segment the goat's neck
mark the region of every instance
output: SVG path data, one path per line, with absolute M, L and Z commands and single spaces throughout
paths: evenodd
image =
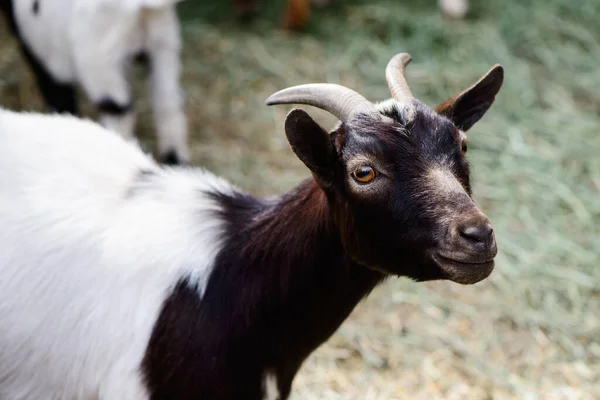
M 278 281 L 279 285 L 271 285 L 272 294 L 281 300 L 282 312 L 287 312 L 286 305 L 297 296 L 305 297 L 306 303 L 313 299 L 318 308 L 341 306 L 352 309 L 384 276 L 352 261 L 343 248 L 338 231 L 334 223 L 325 194 L 312 179 L 304 182 L 295 189 L 275 201 L 255 216 L 253 222 L 249 224 L 248 231 L 255 240 L 248 240 L 245 253 L 252 266 L 263 272 L 266 286 Z M 319 303 L 315 301 L 320 297 L 327 301 L 339 300 L 338 303 Z
M 324 193 L 312 179 L 301 184 L 294 190 L 273 201 L 249 218 L 238 243 L 241 248 L 237 280 L 231 282 L 235 287 L 231 293 L 236 299 L 236 312 L 245 316 L 246 328 L 268 348 L 264 349 L 265 362 L 280 365 L 287 365 L 288 373 L 294 373 L 306 356 L 327 339 L 342 323 L 361 299 L 369 293 L 383 278 L 382 274 L 351 262 L 343 248 Z M 245 328 L 240 327 L 240 337 L 248 334 Z M 295 361 L 298 366 L 288 365 Z

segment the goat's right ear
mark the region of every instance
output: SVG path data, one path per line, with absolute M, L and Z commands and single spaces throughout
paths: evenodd
M 446 116 L 460 129 L 466 132 L 485 114 L 492 104 L 503 83 L 504 74 L 503 67 L 496 63 L 479 81 L 437 106 L 435 111 L 440 114 Z
M 289 143 L 293 151 L 300 160 L 308 167 L 319 182 L 326 185 L 332 183 L 334 176 L 333 169 L 336 157 L 336 153 L 329 134 L 302 109 L 294 109 L 286 116 L 285 127 L 285 132 Z

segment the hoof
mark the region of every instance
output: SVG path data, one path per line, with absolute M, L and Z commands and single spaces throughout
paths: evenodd
M 184 166 L 189 164 L 189 162 L 188 161 L 183 159 L 179 156 L 175 150 L 171 150 L 159 156 L 159 162 L 166 165 L 175 166 Z

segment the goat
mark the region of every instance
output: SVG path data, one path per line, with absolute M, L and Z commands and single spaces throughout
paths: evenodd
M 78 114 L 75 83 L 79 83 L 99 112 L 99 120 L 104 126 L 121 134 L 126 138 L 134 140 L 135 117 L 127 76 L 128 70 L 135 59 L 146 59 L 149 64 L 149 86 L 154 122 L 157 130 L 159 159 L 167 164 L 189 163 L 187 144 L 187 124 L 179 82 L 180 68 L 180 32 L 175 6 L 180 0 L 0 0 L 0 8 L 3 12 L 13 33 L 18 39 L 21 51 L 35 76 L 39 90 L 47 106 L 54 112 Z
M 362 298 L 389 276 L 403 276 L 418 281 L 446 279 L 462 284 L 474 284 L 491 274 L 497 249 L 491 223 L 472 201 L 465 134 L 490 108 L 503 82 L 503 68 L 497 64 L 477 82 L 433 110 L 414 98 L 402 74 L 411 57 L 403 52 L 389 60 L 385 75 L 393 98 L 375 105 L 350 88 L 334 84 L 306 84 L 285 89 L 269 97 L 267 104 L 307 104 L 328 111 L 341 121 L 329 134 L 302 109 L 292 109 L 285 120 L 285 134 L 294 153 L 313 174 L 288 193 L 269 199 L 256 198 L 202 169 L 162 167 L 129 142 L 94 123 L 66 115 L 46 115 L 0 110 L 0 227 L 0 399 L 64 399 L 287 399 L 294 377 L 307 356 L 332 335 Z

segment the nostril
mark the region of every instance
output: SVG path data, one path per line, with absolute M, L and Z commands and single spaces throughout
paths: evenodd
M 488 238 L 493 234 L 493 229 L 488 225 L 481 225 L 479 226 L 468 226 L 460 229 L 460 235 L 464 238 L 472 242 L 480 243 L 484 243 L 488 241 Z

